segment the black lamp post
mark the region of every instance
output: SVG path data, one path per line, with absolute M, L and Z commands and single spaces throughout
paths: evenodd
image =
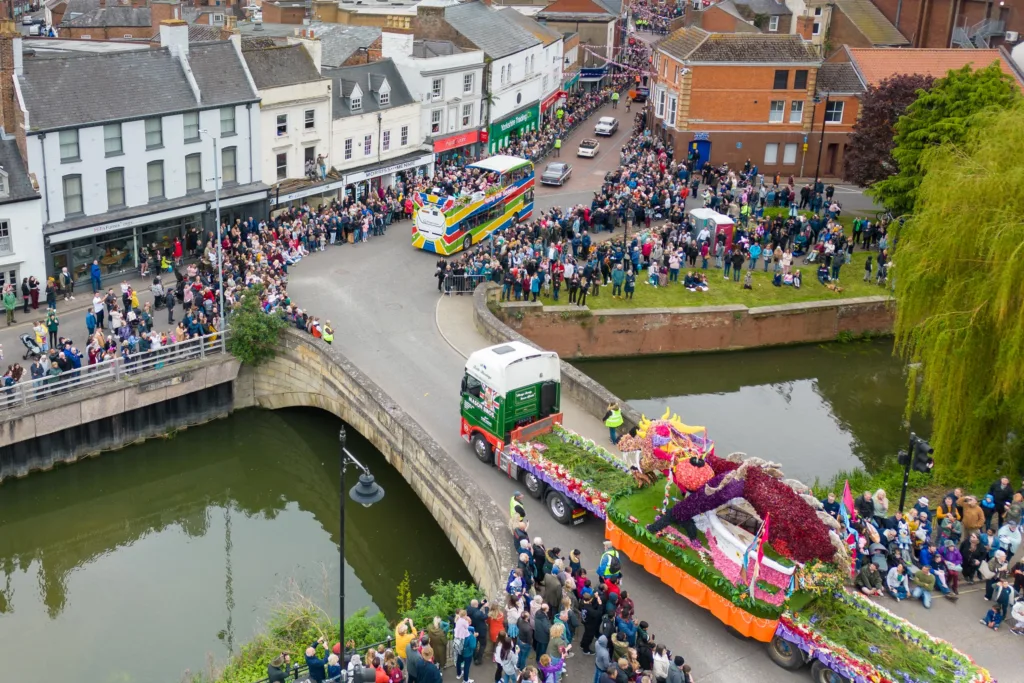
M 344 624 L 345 606 L 344 566 L 345 538 L 345 506 L 346 472 L 348 462 L 352 463 L 361 470 L 357 484 L 352 487 L 348 495 L 356 502 L 365 507 L 369 507 L 383 498 L 385 494 L 383 488 L 378 485 L 370 471 L 351 454 L 346 447 L 347 437 L 347 432 L 344 423 L 339 430 L 339 440 L 341 456 L 341 486 L 342 494 L 340 507 L 341 535 L 340 541 L 342 561 L 341 572 L 340 603 L 340 624 L 339 641 L 341 645 L 342 658 L 345 654 Z
M 824 137 L 826 124 L 828 113 L 828 107 L 830 100 L 830 93 L 826 91 L 825 105 L 823 115 L 823 120 L 822 124 L 816 165 L 814 187 L 816 189 L 819 179 L 820 166 L 822 150 L 824 142 Z M 816 105 L 821 98 L 815 98 L 815 103 Z

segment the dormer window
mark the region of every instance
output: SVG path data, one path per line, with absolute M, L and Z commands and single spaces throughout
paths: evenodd
M 379 106 L 387 106 L 390 102 L 390 92 L 379 92 Z
M 350 107 L 352 111 L 358 111 L 362 109 L 362 97 L 352 97 Z
M 0 198 L 4 199 L 9 198 L 10 194 L 8 173 L 0 167 Z

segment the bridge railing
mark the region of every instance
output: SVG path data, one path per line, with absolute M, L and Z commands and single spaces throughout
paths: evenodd
M 50 376 L 34 379 L 25 379 L 14 385 L 0 389 L 0 410 L 24 406 L 58 396 L 68 392 L 110 383 L 155 372 L 170 366 L 204 358 L 211 355 L 226 353 L 226 345 L 221 332 L 189 339 L 157 349 L 130 355 L 126 358 L 119 356 L 113 359 Z M 44 363 L 48 363 L 48 356 L 43 355 Z
M 290 667 L 284 670 L 288 680 L 297 681 L 301 683 L 308 680 L 308 666 L 304 664 L 292 663 Z M 386 640 L 356 648 L 355 653 L 361 654 L 370 649 L 375 649 L 381 645 L 390 648 L 394 642 L 392 637 L 388 636 Z M 339 661 L 343 668 L 342 675 L 327 679 L 324 683 L 337 683 L 348 679 L 347 671 L 348 661 Z M 269 683 L 269 676 L 254 682 L 255 683 Z M 361 683 L 361 681 L 354 680 L 350 683 Z M 349 651 L 345 656 L 349 656 L 353 653 Z M 372 672 L 372 669 L 367 669 L 367 672 Z

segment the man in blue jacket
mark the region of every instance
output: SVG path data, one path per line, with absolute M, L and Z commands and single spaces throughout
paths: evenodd
M 326 644 L 321 638 L 305 650 L 305 659 L 308 670 L 309 679 L 315 683 L 322 683 L 326 680 L 327 650 Z M 323 645 L 324 649 L 324 657 L 320 659 L 317 655 L 317 645 Z
M 93 291 L 94 293 L 101 290 L 101 277 L 102 275 L 98 260 L 94 260 L 90 268 L 90 274 Z

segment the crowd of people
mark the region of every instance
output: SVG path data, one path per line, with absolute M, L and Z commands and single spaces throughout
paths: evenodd
M 866 491 L 854 501 L 850 525 L 856 552 L 856 588 L 868 596 L 888 595 L 895 600 L 918 600 L 930 609 L 935 591 L 954 602 L 959 598 L 961 583 L 985 582 L 984 600 L 991 604 L 980 621 L 989 629 L 998 630 L 1003 621 L 1012 615 L 1015 623 L 1010 632 L 1024 636 L 1024 558 L 1009 566 L 1022 541 L 1021 520 L 1024 509 L 1024 481 L 1020 489 L 1014 490 L 1006 476 L 993 483 L 981 500 L 957 488 L 945 494 L 935 510 L 927 498 L 921 497 L 907 513 L 891 509 L 887 493 L 881 489 L 873 493 Z M 842 521 L 842 503 L 831 491 L 822 503 L 824 511 Z

